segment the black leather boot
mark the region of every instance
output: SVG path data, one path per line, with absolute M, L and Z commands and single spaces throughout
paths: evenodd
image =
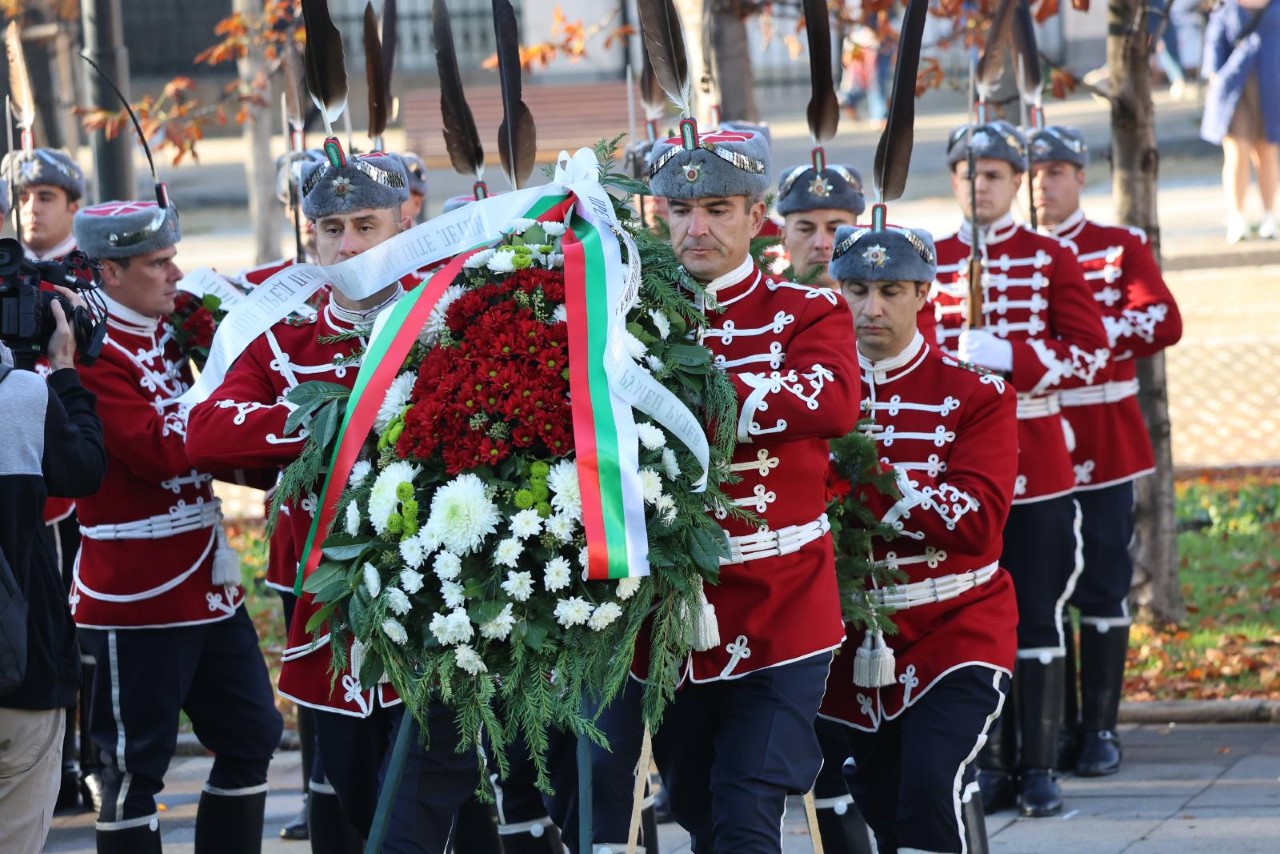
M 1069 614 L 1064 614 L 1063 623 L 1066 652 L 1064 670 L 1065 696 L 1063 720 L 1059 735 L 1056 769 L 1061 772 L 1074 771 L 1079 754 L 1080 744 L 1080 721 L 1079 684 L 1075 628 Z
M 162 854 L 161 836 L 157 825 L 154 829 L 150 823 L 141 826 L 120 830 L 96 830 L 95 837 L 97 854 Z M 152 823 L 157 820 L 153 818 Z
M 1018 716 L 1021 734 L 1021 754 L 1019 766 L 1018 807 L 1023 816 L 1042 817 L 1059 814 L 1063 807 L 1060 787 L 1053 772 L 1064 700 L 1064 659 L 1058 656 L 1046 664 L 1038 659 L 1018 659 L 1014 686 L 1018 699 Z
M 77 720 L 78 728 L 80 779 L 80 794 L 85 808 L 95 813 L 101 813 L 103 785 L 101 773 L 104 765 L 90 735 L 92 718 L 90 699 L 92 695 L 92 687 L 96 669 L 96 659 L 81 651 L 81 677 Z
M 852 800 L 842 800 L 834 805 L 819 805 L 816 812 L 823 850 L 831 854 L 872 854 L 871 840 L 872 836 L 871 831 Z
M 962 804 L 962 819 L 965 835 L 967 854 L 989 854 L 990 849 L 988 840 L 982 803 L 980 797 L 971 797 Z
M 240 854 L 261 854 L 265 802 L 268 793 L 264 790 L 253 794 L 239 795 L 214 794 L 208 791 L 201 792 L 196 819 L 194 850 L 195 854 L 226 854 L 231 851 Z
M 1080 658 L 1082 711 L 1082 737 L 1081 748 L 1074 770 L 1081 777 L 1103 776 L 1116 773 L 1120 767 L 1122 751 L 1116 732 L 1118 708 L 1123 688 L 1124 669 L 1129 638 L 1129 625 L 1104 622 L 1091 622 L 1081 624 L 1081 653 Z
M 363 839 L 346 818 L 336 795 L 313 790 L 309 794 L 307 802 L 309 833 L 312 854 L 362 854 L 364 847 Z
M 977 780 L 981 795 L 981 804 L 986 814 L 990 814 L 1012 808 L 1015 804 L 1017 779 L 1016 775 L 1018 739 L 1016 705 L 1016 676 L 1006 699 L 1002 711 L 987 733 L 987 739 L 977 758 Z
M 59 791 L 55 803 L 55 811 L 62 812 L 74 809 L 78 811 L 81 805 L 80 794 L 80 766 L 77 760 L 77 709 L 73 707 L 66 710 L 66 720 L 62 750 L 62 767 Z

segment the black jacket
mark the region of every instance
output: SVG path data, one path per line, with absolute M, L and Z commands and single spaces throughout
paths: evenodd
M 46 381 L 34 373 L 14 369 L 0 384 L 0 544 L 28 604 L 28 660 L 25 681 L 17 691 L 0 698 L 0 708 L 49 709 L 74 706 L 78 680 L 79 655 L 65 587 L 57 561 L 51 530 L 42 520 L 46 495 L 77 497 L 93 494 L 101 483 L 106 466 L 102 423 L 94 411 L 95 397 L 81 386 L 77 373 L 70 368 L 54 372 Z

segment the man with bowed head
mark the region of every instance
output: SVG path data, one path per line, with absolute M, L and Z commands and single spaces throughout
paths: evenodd
M 827 270 L 835 243 L 835 234 L 839 228 L 853 225 L 866 206 L 861 176 L 855 168 L 835 164 L 829 165 L 819 158 L 820 170 L 812 164 L 796 166 L 784 173 L 780 180 L 775 205 L 776 212 L 783 216 L 782 245 L 796 275 L 808 282 L 812 275 L 815 283 L 824 287 L 836 287 Z
M 756 524 L 720 514 L 729 545 L 718 585 L 707 585 L 706 594 L 718 620 L 718 638 L 711 632 L 682 668 L 684 681 L 654 738 L 654 754 L 669 793 L 672 812 L 692 836 L 697 851 L 781 852 L 781 819 L 787 794 L 810 790 L 823 760 L 813 727 L 833 653 L 844 637 L 825 499 L 828 440 L 851 431 L 857 420 L 857 365 L 849 343 L 851 321 L 846 303 L 830 290 L 774 279 L 757 268 L 748 250 L 765 217 L 764 195 L 769 184 L 769 150 L 762 136 L 728 129 L 699 134 L 692 120 L 684 120 L 679 138 L 657 142 L 650 157 L 651 192 L 667 199 L 672 246 L 684 269 L 706 289 L 709 322 L 702 339 L 737 390 L 739 415 L 733 469 L 742 479 L 726 488 L 727 499 L 757 516 Z

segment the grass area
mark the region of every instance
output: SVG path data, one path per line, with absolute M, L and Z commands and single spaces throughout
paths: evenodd
M 1257 698 L 1280 699 L 1280 472 L 1224 473 L 1179 481 L 1177 486 L 1181 583 L 1188 616 L 1182 625 L 1134 624 L 1126 678 L 1126 698 L 1134 700 Z

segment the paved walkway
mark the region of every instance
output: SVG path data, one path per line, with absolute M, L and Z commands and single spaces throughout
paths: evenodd
M 1280 851 L 1280 728 L 1263 724 L 1232 725 L 1142 725 L 1121 728 L 1127 758 L 1121 773 L 1109 778 L 1063 780 L 1067 809 L 1061 817 L 1025 820 L 1004 812 L 987 818 L 992 851 L 1013 854 L 1269 854 Z M 194 819 L 199 790 L 211 760 L 186 756 L 174 762 L 163 799 L 162 826 L 166 853 L 184 854 L 193 850 Z M 264 854 L 305 854 L 309 849 L 305 843 L 280 841 L 275 835 L 281 823 L 292 817 L 300 804 L 298 752 L 283 752 L 273 761 L 265 831 Z M 89 814 L 56 817 L 46 851 L 85 854 L 93 851 L 93 819 Z M 812 849 L 799 799 L 791 800 L 784 830 L 784 851 L 788 854 L 808 854 Z M 662 854 L 688 852 L 688 837 L 674 824 L 661 826 Z

